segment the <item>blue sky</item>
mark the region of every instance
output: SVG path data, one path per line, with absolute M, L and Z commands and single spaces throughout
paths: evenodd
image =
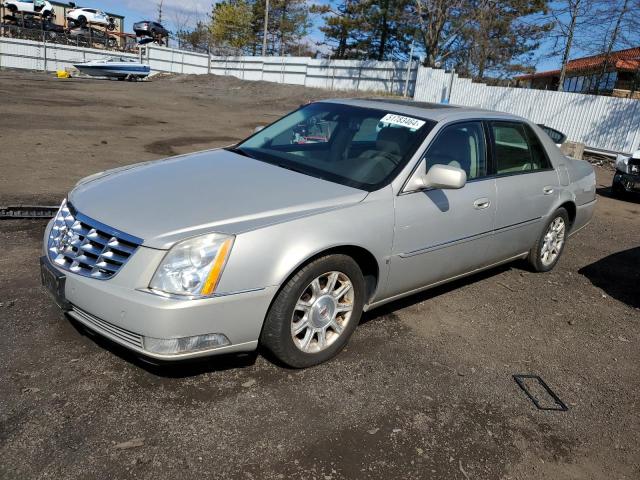
M 125 16 L 125 31 L 131 31 L 133 22 L 146 19 L 157 20 L 158 0 L 82 0 L 75 2 L 82 6 L 98 8 L 107 11 Z M 193 25 L 197 19 L 207 15 L 212 5 L 212 0 L 164 0 L 163 13 L 163 21 L 170 30 L 174 30 L 182 24 Z M 538 70 L 556 69 L 561 61 L 558 57 L 553 58 L 541 58 L 536 61 L 536 66 Z M 315 25 L 310 35 L 310 41 L 320 40 L 322 35 L 317 28 L 321 21 L 318 17 L 314 18 Z M 312 3 L 327 3 L 321 0 Z M 580 52 L 576 52 L 572 57 L 576 57 Z

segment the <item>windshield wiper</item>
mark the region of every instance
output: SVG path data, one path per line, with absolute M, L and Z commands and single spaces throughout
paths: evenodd
M 255 159 L 255 157 L 254 157 L 244 150 L 240 148 L 236 147 L 228 147 L 224 149 L 226 150 L 249 158 Z

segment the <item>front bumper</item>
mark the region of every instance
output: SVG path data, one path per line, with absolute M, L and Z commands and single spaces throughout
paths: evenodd
M 640 192 L 640 174 L 629 174 L 618 171 L 615 172 L 613 183 L 617 184 L 622 187 L 625 191 L 630 192 Z
M 263 322 L 272 299 L 277 291 L 277 287 L 268 287 L 250 291 L 227 294 L 205 299 L 186 300 L 159 296 L 145 290 L 153 271 L 165 252 L 140 246 L 137 251 L 117 275 L 108 280 L 99 280 L 64 271 L 49 263 L 54 268 L 65 275 L 64 292 L 68 315 L 91 330 L 141 355 L 164 361 L 179 360 L 232 352 L 251 351 L 256 349 Z M 229 344 L 208 349 L 169 354 L 152 352 L 145 348 L 145 339 L 181 339 L 209 334 L 222 334 L 229 340 Z

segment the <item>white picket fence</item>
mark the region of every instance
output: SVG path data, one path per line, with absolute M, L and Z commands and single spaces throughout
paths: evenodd
M 265 81 L 337 90 L 348 90 L 403 95 L 405 91 L 416 100 L 439 103 L 448 98 L 451 84 L 450 103 L 513 113 L 564 132 L 570 140 L 584 143 L 587 147 L 608 152 L 629 153 L 640 148 L 640 101 L 582 94 L 488 86 L 455 76 L 441 70 L 419 67 L 416 63 L 312 59 L 307 57 L 218 57 L 174 49 L 148 46 L 139 54 L 118 54 L 132 58 L 139 58 L 157 72 L 230 75 L 246 80 Z M 115 55 L 109 51 L 10 38 L 0 36 L 0 68 L 10 68 L 47 71 L 61 70 L 77 63 Z
M 490 86 L 453 75 L 453 80 L 451 74 L 438 69 L 420 68 L 417 78 L 414 100 L 426 102 L 444 102 L 449 96 L 449 89 L 451 85 L 450 104 L 500 111 L 519 115 L 537 123 L 542 123 L 565 133 L 569 140 L 584 143 L 588 148 L 610 152 L 620 152 L 629 153 L 640 148 L 640 101 L 636 100 L 574 93 Z

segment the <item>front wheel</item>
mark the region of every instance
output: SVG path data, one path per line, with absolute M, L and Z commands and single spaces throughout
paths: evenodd
M 259 343 L 286 365 L 296 368 L 305 368 L 327 361 L 339 353 L 346 344 L 360 320 L 364 303 L 365 285 L 362 273 L 358 265 L 351 257 L 344 255 L 329 255 L 318 259 L 301 268 L 284 286 L 277 295 L 267 315 Z
M 551 219 L 546 226 L 542 234 L 530 252 L 528 259 L 534 271 L 541 272 L 551 271 L 557 263 L 563 251 L 568 233 L 569 225 L 569 217 L 565 208 L 560 208 L 553 214 Z

